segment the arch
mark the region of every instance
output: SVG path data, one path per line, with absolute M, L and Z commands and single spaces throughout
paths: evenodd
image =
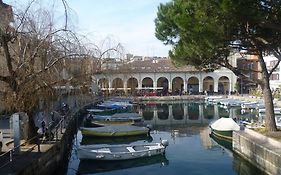
M 230 83 L 229 78 L 225 76 L 221 76 L 218 81 L 218 93 L 221 94 L 228 94 L 229 92 Z
M 175 95 L 181 95 L 182 91 L 183 91 L 184 81 L 181 77 L 175 77 L 174 79 L 173 77 L 172 84 L 172 93 Z
M 108 95 L 109 91 L 109 80 L 105 78 L 102 78 L 98 80 L 98 85 L 101 90 L 102 91 L 104 95 Z
M 203 89 L 204 93 L 206 90 L 208 94 L 213 94 L 214 92 L 214 79 L 210 76 L 208 76 L 204 78 L 203 81 Z
M 153 82 L 152 78 L 148 77 L 145 77 L 142 81 L 142 86 L 143 88 L 146 87 L 150 87 L 148 88 L 152 87 L 151 88 L 153 87 Z
M 161 87 L 164 88 L 160 91 L 160 95 L 167 95 L 168 91 L 168 79 L 165 77 L 160 77 L 159 79 L 158 77 L 157 83 L 157 87 Z
M 196 77 L 190 77 L 187 82 L 187 85 L 188 89 L 187 89 L 189 94 L 198 94 L 199 92 L 199 79 Z
M 136 78 L 132 77 L 128 79 L 127 84 L 128 92 L 132 94 L 135 94 L 136 92 L 136 90 L 138 86 L 138 80 Z
M 120 95 L 118 94 L 122 95 L 124 92 L 124 84 L 122 79 L 120 78 L 116 78 L 114 79 L 113 79 L 112 83 L 112 87 L 114 91 L 115 95 Z

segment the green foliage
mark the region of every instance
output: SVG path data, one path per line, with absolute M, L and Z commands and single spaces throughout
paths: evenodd
M 171 44 L 173 47 L 169 54 L 172 59 L 183 64 L 190 64 L 199 68 L 210 69 L 208 68 L 217 69 L 218 65 L 230 68 L 227 58 L 234 48 L 239 51 L 243 50 L 249 54 L 258 54 L 261 52 L 268 53 L 272 52 L 276 48 L 280 48 L 281 34 L 281 1 L 270 1 L 240 0 L 236 1 L 228 0 L 174 0 L 166 4 L 161 4 L 158 8 L 157 18 L 155 19 L 156 31 L 156 37 L 165 44 Z
M 263 93 L 262 92 L 260 89 L 252 89 L 252 91 L 251 89 L 249 93 L 251 96 L 262 97 Z
M 158 9 L 157 18 L 155 19 L 156 31 L 156 37 L 164 43 L 172 45 L 172 49 L 169 53 L 170 57 L 175 61 L 184 64 L 192 65 L 202 70 L 212 71 L 222 66 L 230 69 L 233 73 L 246 81 L 253 82 L 259 84 L 263 92 L 269 98 L 264 98 L 266 103 L 268 103 L 267 111 L 272 111 L 273 106 L 270 102 L 273 97 L 267 93 L 270 91 L 269 78 L 273 71 L 267 69 L 263 56 L 268 54 L 276 56 L 281 61 L 281 1 L 273 0 L 235 0 L 174 0 L 166 4 L 161 4 Z M 260 78 L 250 77 L 243 73 L 253 71 L 251 68 L 239 68 L 235 65 L 231 65 L 228 59 L 230 54 L 235 51 L 242 53 L 246 55 L 256 55 L 260 64 L 261 70 L 255 70 L 261 72 Z M 272 131 L 276 131 L 276 126 L 273 112 L 268 112 L 265 122 L 268 130 Z M 280 61 L 274 66 L 277 67 Z

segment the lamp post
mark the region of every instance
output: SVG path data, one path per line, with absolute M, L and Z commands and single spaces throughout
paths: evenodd
M 243 92 L 243 82 L 241 77 L 240 84 L 240 86 L 241 90 L 240 88 L 241 94 L 242 96 Z

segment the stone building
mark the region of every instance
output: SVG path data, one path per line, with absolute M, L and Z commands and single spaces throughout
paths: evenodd
M 221 68 L 212 72 L 205 72 L 198 70 L 191 66 L 185 66 L 177 67 L 172 63 L 170 59 L 150 59 L 146 60 L 134 60 L 111 69 L 102 70 L 92 78 L 97 82 L 101 90 L 110 93 L 114 92 L 133 93 L 133 94 L 139 91 L 154 92 L 163 95 L 167 94 L 167 92 L 174 94 L 201 94 L 205 93 L 212 94 L 229 94 L 235 91 L 235 86 L 237 78 L 231 71 L 225 68 Z M 241 55 L 237 54 L 230 55 L 230 64 L 237 65 L 236 60 Z

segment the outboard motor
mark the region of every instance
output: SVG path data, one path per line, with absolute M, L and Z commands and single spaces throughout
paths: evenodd
M 169 144 L 168 140 L 161 140 L 161 144 L 165 147 L 167 147 Z

